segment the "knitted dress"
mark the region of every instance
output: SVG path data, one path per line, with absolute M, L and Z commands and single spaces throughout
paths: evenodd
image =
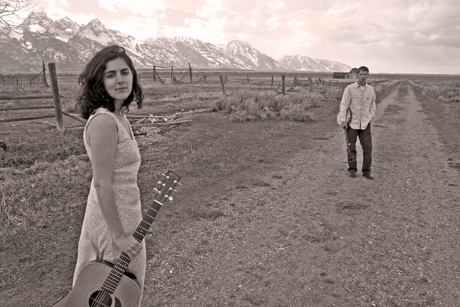
M 90 116 L 86 124 L 83 135 L 85 147 L 89 157 L 91 160 L 91 148 L 86 140 L 86 130 L 92 119 L 102 113 L 110 115 L 116 121 L 118 132 L 118 138 L 114 172 L 112 181 L 115 198 L 115 202 L 124 232 L 130 233 L 134 233 L 137 227 L 142 220 L 142 213 L 139 190 L 137 184 L 137 176 L 141 161 L 138 147 L 133 135 L 131 128 L 129 133 L 116 117 L 116 116 L 106 109 L 100 107 L 94 114 Z M 112 240 L 111 234 L 100 207 L 93 180 L 92 180 L 78 246 L 78 257 L 73 282 L 74 286 L 80 272 L 89 262 L 105 260 L 114 264 L 121 254 L 121 251 L 117 249 Z M 127 270 L 135 275 L 140 285 L 141 293 L 143 292 L 146 264 L 146 254 L 145 241 L 142 241 L 143 246 L 142 250 L 131 262 Z

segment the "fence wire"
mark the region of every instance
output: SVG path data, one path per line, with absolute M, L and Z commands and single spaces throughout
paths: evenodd
M 6 75 L 0 74 L 0 82 L 3 87 L 47 87 L 49 86 L 47 82 L 46 77 L 43 71 L 39 72 L 41 73 L 35 74 L 8 74 Z

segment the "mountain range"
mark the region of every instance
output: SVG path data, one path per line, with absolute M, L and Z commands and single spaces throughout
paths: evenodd
M 225 46 L 216 45 L 188 37 L 161 38 L 141 40 L 106 27 L 97 18 L 85 25 L 78 24 L 67 17 L 54 21 L 48 17 L 44 11 L 39 9 L 30 13 L 20 26 L 18 32 L 10 31 L 5 27 L 0 27 L 0 72 L 18 72 L 37 71 L 43 62 L 47 63 L 54 62 L 60 71 L 80 71 L 92 55 L 105 46 L 112 44 L 124 46 L 137 68 L 155 67 L 172 67 L 186 68 L 189 64 L 196 69 L 235 69 L 261 71 L 319 71 L 323 72 L 342 71 L 350 71 L 351 67 L 345 64 L 334 61 L 310 58 L 306 56 L 286 55 L 282 59 L 276 60 L 260 52 L 247 43 L 236 40 L 231 41 Z

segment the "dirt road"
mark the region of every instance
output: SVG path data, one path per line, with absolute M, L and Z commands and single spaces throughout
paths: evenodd
M 311 256 L 311 249 L 317 246 L 316 238 L 324 240 L 320 253 L 311 258 L 307 256 L 301 267 L 304 273 L 298 275 L 310 281 L 303 294 L 307 306 L 455 306 L 460 301 L 457 294 L 460 285 L 458 257 L 460 251 L 458 223 L 459 187 L 459 174 L 447 164 L 448 157 L 444 152 L 435 130 L 426 119 L 412 89 L 405 83 L 378 105 L 377 121 L 373 125 L 374 160 L 373 167 L 374 181 L 347 178 L 344 171 L 346 167 L 344 160 L 345 146 L 340 132 L 322 146 L 323 153 L 306 159 L 301 157 L 296 161 L 297 178 L 292 195 L 298 195 L 300 201 L 304 193 L 321 202 L 314 204 L 305 201 L 302 232 L 313 239 L 311 244 L 301 245 L 297 252 Z M 309 288 L 316 289 L 317 297 L 311 297 Z M 318 235 L 318 223 L 324 230 Z M 315 217 L 320 217 L 320 223 Z
M 158 239 L 160 254 L 169 255 L 167 259 L 151 259 L 158 265 L 146 274 L 154 288 L 146 289 L 146 306 L 181 306 L 185 302 L 194 306 L 363 306 L 454 306 L 458 304 L 460 246 L 458 223 L 459 219 L 459 176 L 456 170 L 448 166 L 446 154 L 434 128 L 426 118 L 410 84 L 402 82 L 389 96 L 378 104 L 377 118 L 372 128 L 374 149 L 373 162 L 374 181 L 363 180 L 362 176 L 352 179 L 347 176 L 345 140 L 339 127 L 320 132 L 312 139 L 305 139 L 302 149 L 281 164 L 279 160 L 266 162 L 235 175 L 216 185 L 221 190 L 211 195 L 202 195 L 199 191 L 187 196 L 190 203 L 201 202 L 207 203 L 207 217 L 186 225 L 177 225 L 179 236 L 169 236 L 164 242 Z M 192 244 L 197 247 L 187 253 L 183 248 Z M 363 162 L 360 150 L 357 163 Z

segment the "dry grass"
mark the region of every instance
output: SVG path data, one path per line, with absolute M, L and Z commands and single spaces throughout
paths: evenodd
M 9 150 L 0 152 L 0 161 L 2 182 L 0 216 L 0 235 L 6 232 L 20 231 L 32 225 L 40 224 L 51 215 L 62 214 L 62 219 L 70 212 L 66 210 L 57 210 L 61 205 L 70 208 L 83 201 L 86 191 L 80 187 L 86 187 L 91 176 L 87 171 L 90 167 L 81 139 L 81 131 L 68 130 L 64 135 L 58 134 L 51 120 L 47 121 L 3 123 L 4 136 L 2 140 L 7 143 Z M 209 108 L 229 113 L 235 122 L 276 119 L 301 122 L 307 122 L 315 119 L 314 109 L 325 103 L 335 103 L 339 90 L 334 87 L 317 88 L 311 93 L 305 89 L 299 89 L 284 96 L 276 93 L 274 87 L 270 90 L 262 90 L 255 86 L 228 84 L 228 96 L 223 99 L 220 84 L 194 84 L 172 85 L 148 84 L 143 86 L 145 97 L 143 108 L 139 110 L 131 108 L 132 114 L 146 114 L 171 113 L 196 109 Z M 78 85 L 71 83 L 62 83 L 60 87 L 61 101 L 64 111 L 72 113 L 79 112 L 75 108 L 75 98 L 78 92 Z M 172 167 L 189 159 L 193 159 L 194 152 L 194 144 L 190 144 L 189 148 L 182 154 L 177 153 L 158 163 Z M 48 99 L 35 100 L 2 101 L 2 107 L 18 107 L 52 105 L 52 100 Z M 50 114 L 51 110 L 4 111 L 0 118 L 6 118 Z M 20 94 L 51 94 L 50 88 L 25 88 Z M 15 92 L 15 88 L 3 89 L 4 94 L 10 95 Z M 65 123 L 73 120 L 65 118 Z M 61 199 L 67 199 L 63 205 Z
M 413 83 L 420 89 L 423 94 L 436 99 L 441 102 L 446 103 L 460 103 L 460 82 L 450 82 L 446 81 L 440 82 L 432 82 L 421 81 Z
M 311 92 L 307 89 L 301 89 L 295 92 L 292 92 L 286 95 L 281 95 L 273 91 L 240 90 L 225 98 L 215 101 L 211 108 L 215 111 L 223 111 L 229 113 L 234 121 L 247 121 L 273 119 L 277 118 L 302 122 L 314 120 L 314 113 L 312 109 L 320 106 L 322 102 L 329 101 L 336 89 L 332 88 L 327 89 L 322 88 L 320 92 Z

